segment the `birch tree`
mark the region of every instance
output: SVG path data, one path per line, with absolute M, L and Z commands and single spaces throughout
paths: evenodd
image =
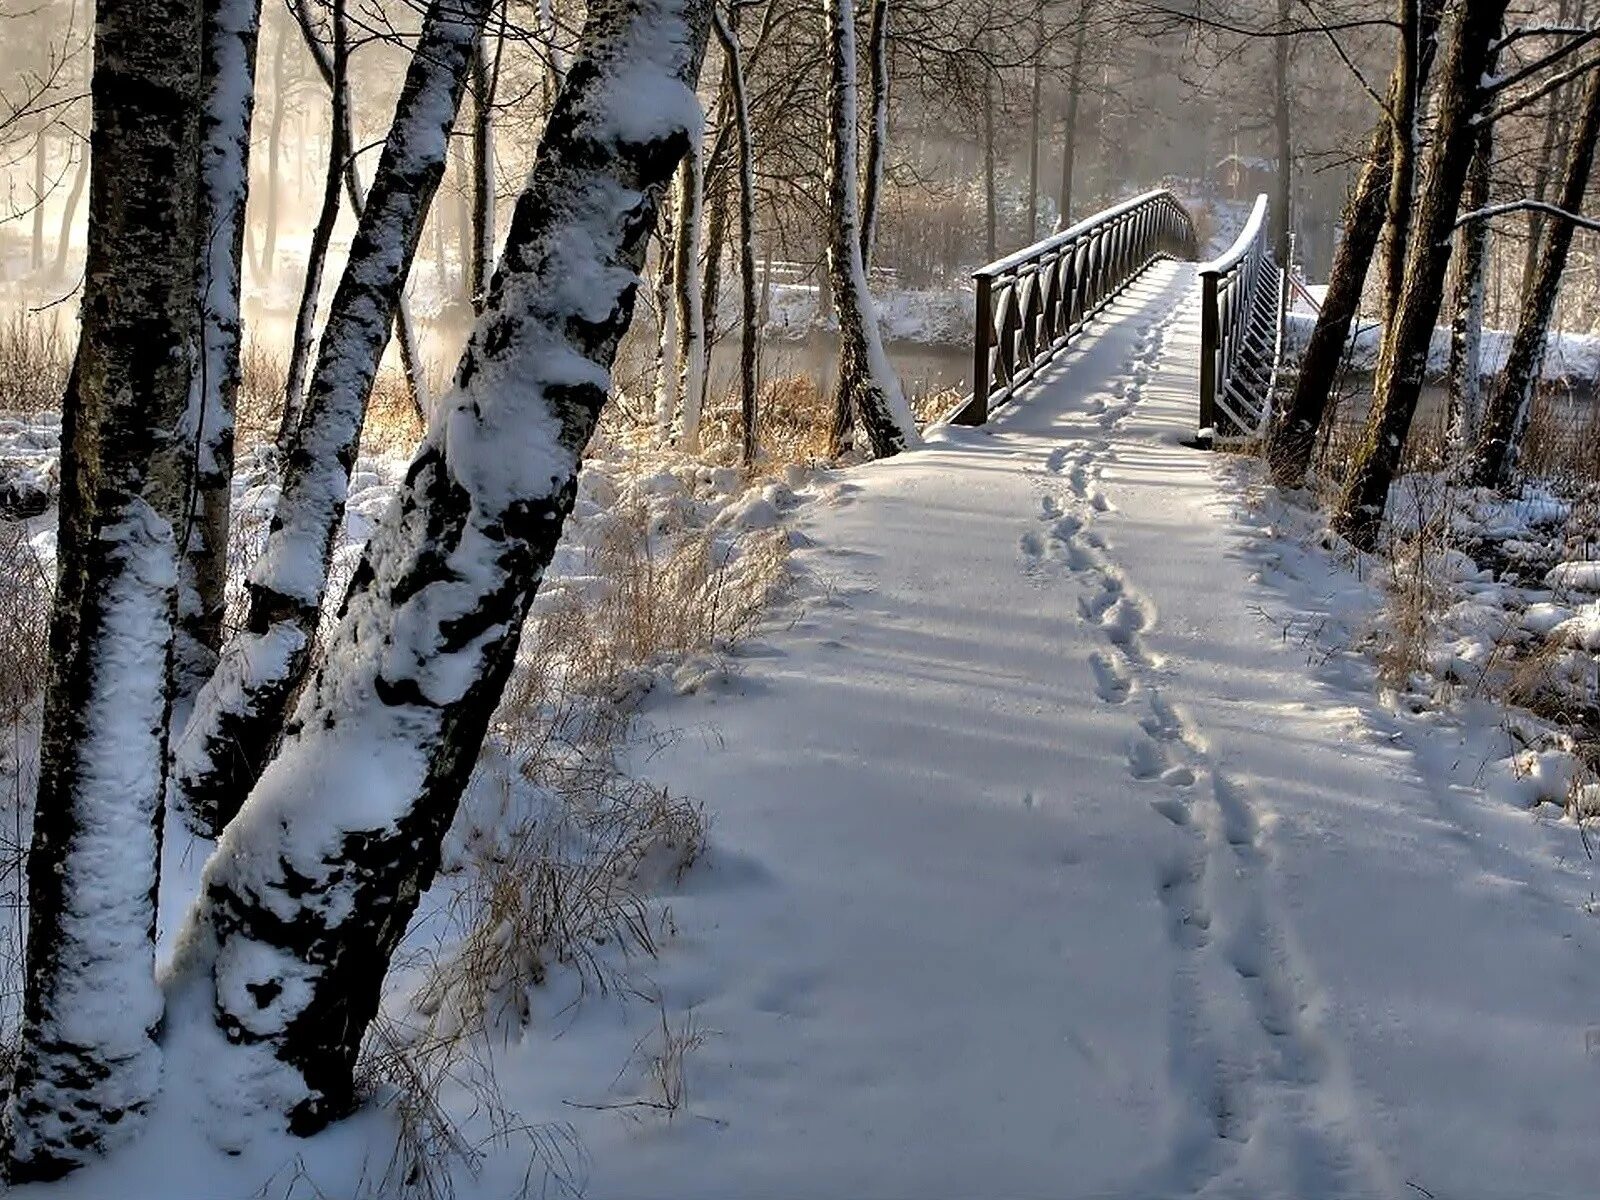
M 221 644 L 227 577 L 235 403 L 240 381 L 242 336 L 240 294 L 260 0 L 210 0 L 205 4 L 202 36 L 203 76 L 200 116 L 197 282 L 200 315 L 199 338 L 184 433 L 195 448 L 194 501 L 187 524 L 174 675 L 176 700 L 186 707 L 214 666 Z
M 428 210 L 443 173 L 448 141 L 491 0 L 432 0 L 320 342 L 316 364 L 299 421 L 286 448 L 281 489 L 264 553 L 250 571 L 247 621 L 197 698 L 193 714 L 175 748 L 173 785 L 180 807 L 202 828 L 215 833 L 230 819 L 266 763 L 295 690 L 307 669 L 365 410 Z
M 57 1177 L 132 1134 L 156 1090 L 160 1059 L 153 1039 L 164 1009 L 154 976 L 155 905 L 170 696 L 168 683 L 180 554 L 176 531 L 187 515 L 188 444 L 182 433 L 191 390 L 191 347 L 199 315 L 195 267 L 201 20 L 199 0 L 97 5 L 93 71 L 89 240 L 79 353 L 64 401 L 57 586 L 53 607 L 38 790 L 28 869 L 29 920 L 21 1042 L 6 1110 L 8 1172 L 13 1182 Z
M 857 188 L 857 113 L 856 58 L 853 0 L 824 0 L 829 66 L 829 148 L 827 177 L 829 224 L 828 270 L 838 314 L 840 344 L 836 410 L 836 441 L 840 440 L 851 419 L 864 430 L 874 457 L 888 457 L 920 441 L 916 427 L 898 379 L 885 354 L 863 261 Z
M 279 751 L 205 868 L 200 902 L 185 924 L 172 986 L 188 1009 L 210 1007 L 226 1037 L 209 1065 L 208 1085 L 222 1121 L 278 1113 L 295 1133 L 311 1133 L 352 1108 L 356 1050 L 378 1004 L 383 975 L 417 902 L 439 867 L 440 847 L 514 660 L 524 620 L 574 501 L 580 458 L 609 392 L 616 346 L 631 318 L 644 253 L 661 194 L 702 120 L 694 90 L 711 18 L 705 0 L 592 0 L 579 57 L 570 67 L 541 140 L 535 166 L 510 220 L 503 253 L 450 394 L 442 399 L 398 497 L 365 549 L 320 667 L 308 682 Z
M 743 58 L 736 32 L 714 11 L 714 28 L 728 62 L 728 74 L 737 138 L 741 296 L 740 403 L 742 441 L 741 460 L 748 469 L 757 458 L 757 347 L 760 334 L 758 318 L 754 251 L 756 198 L 755 192 L 753 140 Z

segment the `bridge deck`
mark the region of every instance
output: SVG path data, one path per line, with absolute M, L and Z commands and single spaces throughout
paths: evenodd
M 536 1016 L 525 1075 L 535 1092 L 508 1097 L 525 1118 L 575 1121 L 593 1162 L 590 1191 L 607 1196 L 1402 1196 L 1410 1179 L 1437 1195 L 1575 1195 L 1573 1181 L 1600 1178 L 1600 1143 L 1590 1132 L 1595 1066 L 1582 1052 L 1600 967 L 1562 938 L 1594 938 L 1589 919 L 1521 884 L 1549 873 L 1528 851 L 1534 826 L 1509 820 L 1487 830 L 1429 786 L 1362 678 L 1347 687 L 1308 666 L 1306 650 L 1260 614 L 1314 606 L 1350 588 L 1316 556 L 1258 531 L 1225 458 L 1183 447 L 1196 422 L 1198 340 L 1193 267 L 1165 262 L 1140 279 L 1086 338 L 983 429 L 941 431 L 926 448 L 837 476 L 802 511 L 801 598 L 730 682 L 657 706 L 651 719 L 681 735 L 640 770 L 706 802 L 714 820 L 711 857 L 670 900 L 676 938 L 647 970 L 675 1022 L 689 1009 L 711 1038 L 688 1059 L 692 1116 L 665 1133 L 563 1105 L 573 1081 L 614 1071 L 660 1019 L 652 1007 Z

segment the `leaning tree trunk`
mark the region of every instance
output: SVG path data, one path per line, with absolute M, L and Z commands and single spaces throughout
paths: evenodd
M 714 26 L 728 61 L 728 73 L 737 137 L 739 192 L 739 226 L 742 308 L 740 359 L 740 401 L 742 444 L 741 460 L 746 468 L 753 466 L 757 456 L 757 347 L 759 335 L 754 251 L 755 215 L 754 151 L 742 56 L 736 34 L 714 13 Z
M 394 331 L 409 396 L 415 411 L 424 423 L 428 420 L 428 393 L 420 351 L 420 340 L 416 332 L 408 300 L 402 295 L 396 316 Z M 331 92 L 340 85 L 334 69 L 334 60 L 329 48 L 322 43 L 311 23 L 306 5 L 300 4 L 293 7 L 305 44 L 324 83 Z M 344 173 L 344 191 L 352 213 L 359 224 L 365 209 L 365 190 L 362 186 L 356 155 L 346 155 Z M 337 109 L 343 123 L 341 137 L 345 145 L 355 147 L 355 141 L 352 106 L 349 99 L 349 82 L 346 74 L 342 83 L 346 96 Z
M 1389 98 L 1394 106 L 1391 119 L 1391 180 L 1382 243 L 1383 269 L 1382 311 L 1384 330 L 1391 328 L 1404 282 L 1405 263 L 1416 180 L 1416 144 L 1419 103 L 1420 57 L 1419 29 L 1420 17 L 1418 0 L 1399 0 L 1400 43 L 1397 79 L 1400 85 Z
M 189 448 L 180 431 L 190 387 L 190 356 L 197 315 L 194 263 L 201 11 L 198 0 L 99 5 L 93 47 L 90 218 L 79 352 L 64 402 L 57 584 L 53 607 L 38 789 L 28 872 L 28 935 L 20 1048 L 6 1110 L 8 1173 L 13 1182 L 58 1177 L 133 1134 L 158 1085 L 159 1053 L 153 1040 L 164 1010 L 154 975 L 155 908 L 170 696 L 168 685 L 179 553 L 175 530 L 186 514 Z
M 857 153 L 856 51 L 852 0 L 825 0 L 829 62 L 829 137 L 827 177 L 829 224 L 828 270 L 837 307 L 840 343 L 836 411 L 842 419 L 852 416 L 866 434 L 875 458 L 888 457 L 919 441 L 916 426 L 898 380 L 885 353 L 862 258 L 857 191 Z M 835 423 L 835 442 L 844 434 L 843 419 Z
M 300 700 L 283 746 L 205 868 L 201 901 L 190 914 L 171 988 L 186 1010 L 210 1004 L 225 1038 L 206 1074 L 225 1140 L 277 1112 L 297 1134 L 314 1133 L 355 1104 L 353 1069 L 361 1037 L 377 1009 L 385 971 L 421 895 L 435 876 L 445 835 L 514 661 L 524 621 L 573 504 L 581 455 L 607 398 L 616 347 L 631 318 L 645 248 L 660 196 L 700 121 L 694 90 L 711 16 L 705 0 L 591 0 L 581 56 L 568 71 L 509 230 L 483 315 L 397 498 L 364 551 L 323 661 Z
M 491 0 L 433 0 L 428 10 L 357 231 L 320 340 L 317 360 L 300 421 L 286 451 L 280 496 L 264 553 L 250 571 L 247 627 L 224 649 L 222 661 L 200 694 L 174 754 L 173 785 L 179 807 L 201 828 L 217 833 L 231 819 L 268 760 L 291 699 L 308 666 L 336 534 L 341 521 L 365 409 L 427 213 L 443 173 L 450 132 Z
M 1387 504 L 1389 486 L 1397 472 L 1423 384 L 1431 338 L 1441 307 L 1454 222 L 1477 139 L 1476 115 L 1484 98 L 1485 75 L 1508 0 L 1475 0 L 1459 16 L 1437 102 L 1437 115 L 1425 182 L 1417 203 L 1401 299 L 1378 362 L 1373 403 L 1332 527 L 1360 550 L 1375 550 Z
M 1086 46 L 1091 0 L 1081 0 L 1075 25 L 1072 63 L 1064 125 L 1063 157 L 1058 196 L 1057 232 L 1063 231 L 1069 228 L 1075 167 L 1078 117 L 1082 87 L 1081 79 Z
M 1542 363 L 1554 309 L 1576 226 L 1572 220 L 1558 215 L 1549 219 L 1537 270 L 1525 298 L 1504 372 L 1485 412 L 1481 432 L 1467 470 L 1468 481 L 1479 486 L 1502 486 L 1515 457 L 1515 449 Z M 1562 213 L 1575 214 L 1581 211 L 1593 166 L 1600 129 L 1600 71 L 1591 71 L 1583 96 L 1581 112 L 1573 135 L 1559 200 Z
M 315 323 L 327 255 L 340 208 L 340 191 L 347 161 L 352 158 L 354 147 L 348 115 L 350 100 L 347 83 L 349 50 L 345 0 L 331 0 L 330 17 L 332 32 L 329 145 L 321 206 L 312 232 L 305 273 L 291 341 L 277 444 L 285 452 L 296 434 L 303 412 L 306 372 L 315 338 Z M 307 39 L 315 41 L 308 28 Z
M 492 117 L 498 61 L 491 65 L 486 39 L 481 38 L 472 63 L 473 125 L 472 234 L 468 276 L 474 315 L 482 311 L 494 241 L 494 158 Z
M 195 449 L 194 494 L 185 543 L 174 661 L 174 701 L 186 709 L 213 668 L 221 648 L 227 576 L 235 402 L 240 381 L 241 329 L 240 295 L 260 0 L 207 0 L 203 33 L 203 90 L 201 98 L 197 265 L 200 322 L 189 409 L 183 433 Z
M 1452 458 L 1460 463 L 1476 442 L 1482 419 L 1482 379 L 1481 350 L 1484 319 L 1489 230 L 1488 221 L 1470 221 L 1457 232 L 1456 290 L 1452 315 L 1447 426 Z M 1480 128 L 1464 204 L 1471 212 L 1488 206 L 1492 179 L 1493 125 L 1486 123 Z
M 1359 309 L 1369 267 L 1382 234 L 1392 179 L 1393 138 L 1388 116 L 1374 128 L 1368 156 L 1345 209 L 1341 238 L 1318 319 L 1300 362 L 1293 395 L 1270 430 L 1267 455 L 1274 482 L 1281 487 L 1300 487 L 1310 466 L 1318 431 L 1328 407 L 1344 351 Z M 1424 0 L 1421 11 L 1419 82 L 1430 69 L 1444 0 Z M 1388 108 L 1393 112 L 1404 87 L 1404 65 L 1398 62 L 1388 88 Z

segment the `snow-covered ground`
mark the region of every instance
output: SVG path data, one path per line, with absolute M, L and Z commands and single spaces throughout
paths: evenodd
M 1379 590 L 1324 549 L 1313 518 L 1257 485 L 1254 465 L 1191 450 L 1198 354 L 1193 268 L 1162 263 L 1120 299 L 1100 325 L 983 430 L 936 430 L 922 449 L 846 472 L 802 473 L 742 496 L 727 478 L 688 464 L 645 481 L 594 474 L 579 505 L 591 522 L 625 490 L 656 519 L 750 532 L 790 524 L 795 592 L 733 659 L 648 693 L 633 772 L 706 807 L 707 852 L 650 905 L 660 956 L 616 957 L 608 990 L 567 968 L 527 994 L 527 1031 L 497 1033 L 492 1062 L 508 1121 L 481 1106 L 482 1090 L 447 1079 L 438 1097 L 459 1124 L 456 1195 L 499 1200 L 529 1181 L 531 1147 L 508 1123 L 540 1132 L 532 1184 L 604 1197 L 910 1196 L 1589 1197 L 1600 1172 L 1591 1108 L 1600 1084 L 1600 958 L 1595 873 L 1575 824 L 1515 804 L 1486 766 L 1508 752 L 1486 709 L 1383 693 L 1362 639 L 1384 621 Z M 266 1142 L 228 1159 L 174 1107 L 133 1148 L 38 1197 L 384 1196 L 396 1112 L 376 1108 L 308 1142 Z M 587 579 L 581 545 L 557 569 L 571 587 Z M 169 846 L 169 870 L 193 872 L 197 847 Z M 444 908 L 447 878 L 422 917 Z

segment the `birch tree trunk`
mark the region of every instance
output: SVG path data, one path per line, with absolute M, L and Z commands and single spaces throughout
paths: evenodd
M 494 241 L 494 159 L 492 117 L 498 61 L 498 52 L 492 66 L 486 39 L 481 38 L 472 62 L 473 124 L 472 238 L 468 283 L 475 315 L 482 311 Z
M 1548 219 L 1537 270 L 1523 300 L 1521 312 L 1504 372 L 1485 410 L 1481 433 L 1468 466 L 1467 480 L 1479 486 L 1503 486 L 1515 461 L 1515 449 L 1526 419 L 1527 408 L 1540 372 L 1562 276 L 1565 271 L 1576 226 L 1572 220 L 1553 215 Z M 1580 214 L 1591 176 L 1600 129 L 1600 71 L 1590 70 L 1562 181 L 1559 204 L 1562 213 Z
M 1372 408 L 1332 523 L 1334 529 L 1360 550 L 1375 550 L 1387 504 L 1389 487 L 1398 469 L 1422 387 L 1431 337 L 1441 308 L 1453 226 L 1478 135 L 1474 117 L 1481 107 L 1486 70 L 1507 6 L 1506 0 L 1476 0 L 1459 15 L 1440 86 L 1436 119 L 1425 182 L 1418 199 L 1400 301 L 1378 362 Z
M 214 1056 L 207 1079 L 222 1125 L 276 1112 L 295 1133 L 313 1133 L 352 1107 L 354 1060 L 396 945 L 439 864 L 440 848 L 514 659 L 526 615 L 574 501 L 580 458 L 606 400 L 617 343 L 628 325 L 658 199 L 702 118 L 693 91 L 711 18 L 705 0 L 591 0 L 581 55 L 566 75 L 452 392 L 443 399 L 398 497 L 365 549 L 322 664 L 300 699 L 284 745 L 206 867 L 200 901 L 185 927 L 172 987 L 185 1006 L 210 1006 L 227 1040 Z
M 670 193 L 662 205 L 660 242 L 653 298 L 657 329 L 657 344 L 654 362 L 654 386 L 658 445 L 665 446 L 671 442 L 672 424 L 677 412 L 676 330 L 675 289 L 674 275 L 676 266 L 676 218 Z
M 194 498 L 187 526 L 174 660 L 174 701 L 186 710 L 215 664 L 222 643 L 234 449 L 234 410 L 240 380 L 241 330 L 240 295 L 260 0 L 205 0 L 204 13 L 198 209 L 197 288 L 200 317 L 199 340 L 183 434 L 195 448 Z
M 698 131 L 688 154 L 684 156 L 678 172 L 675 208 L 674 266 L 677 348 L 678 446 L 688 454 L 698 453 L 706 379 L 704 314 L 701 272 L 702 253 L 701 222 L 704 188 L 703 136 Z
M 1448 430 L 1452 455 L 1459 463 L 1476 443 L 1482 418 L 1482 381 L 1481 348 L 1484 319 L 1489 230 L 1488 221 L 1471 221 L 1457 232 L 1456 286 L 1451 329 Z M 1492 125 L 1486 123 L 1480 130 L 1468 182 L 1465 206 L 1471 212 L 1489 205 L 1493 148 Z
M 737 137 L 739 192 L 739 225 L 742 313 L 740 355 L 740 401 L 742 444 L 741 460 L 746 468 L 753 466 L 757 457 L 757 351 L 759 335 L 754 249 L 755 209 L 754 150 L 742 55 L 735 32 L 714 12 L 714 27 L 727 59 Z
M 1398 18 L 1400 43 L 1397 77 L 1399 85 L 1389 99 L 1395 107 L 1391 115 L 1391 180 L 1382 243 L 1384 269 L 1382 301 L 1383 324 L 1386 337 L 1392 326 L 1404 280 L 1405 262 L 1416 179 L 1416 147 L 1420 81 L 1418 65 L 1420 54 L 1419 30 L 1420 16 L 1418 0 L 1399 0 Z
M 342 179 L 353 150 L 348 113 L 348 28 L 346 16 L 346 0 L 330 0 L 331 39 L 330 131 L 321 207 L 313 229 L 300 298 L 290 345 L 290 356 L 286 372 L 284 404 L 277 438 L 279 449 L 287 452 L 302 417 L 307 369 L 315 338 L 315 323 L 328 249 L 339 213 Z M 307 41 L 316 42 L 315 34 L 306 25 Z
M 863 260 L 857 191 L 857 151 L 856 48 L 852 0 L 825 0 L 827 49 L 830 66 L 828 97 L 829 135 L 827 180 L 829 221 L 828 271 L 838 312 L 839 340 L 835 441 L 839 441 L 850 416 L 865 432 L 875 458 L 888 457 L 920 440 L 901 386 L 883 349 L 874 303 L 868 288 Z
M 64 276 L 71 248 L 71 240 L 75 217 L 87 183 L 90 167 L 90 156 L 88 142 L 85 138 L 81 146 L 72 184 L 67 195 L 61 218 L 54 262 L 51 271 L 52 279 L 59 282 Z
M 225 827 L 267 763 L 292 697 L 307 668 L 366 407 L 409 267 L 444 169 L 449 136 L 491 0 L 432 0 L 323 333 L 301 420 L 286 449 L 280 495 L 264 553 L 250 570 L 247 627 L 225 648 L 220 665 L 202 690 L 174 753 L 173 786 L 177 803 L 198 827 L 215 832 Z
M 5 1120 L 8 1175 L 15 1182 L 58 1177 L 133 1134 L 158 1085 L 159 1055 L 153 1039 L 164 1009 L 154 976 L 155 911 L 170 695 L 168 686 L 179 553 L 175 530 L 186 515 L 189 448 L 180 431 L 189 396 L 191 347 L 197 319 L 195 265 L 201 10 L 197 0 L 98 5 L 93 50 L 90 219 L 80 346 L 64 402 L 57 586 L 53 607 L 38 790 L 28 870 L 29 921 L 21 1039 Z
M 867 154 L 861 206 L 861 251 L 864 268 L 869 272 L 875 247 L 879 212 L 885 173 L 888 139 L 890 71 L 889 56 L 889 0 L 873 0 L 868 49 L 872 97 L 872 118 L 869 124 Z
M 1300 364 L 1293 394 L 1269 433 L 1267 457 L 1274 482 L 1282 488 L 1302 485 L 1315 447 L 1317 431 L 1327 410 L 1343 354 L 1359 309 L 1366 278 L 1383 230 L 1392 180 L 1393 134 L 1387 114 L 1374 129 L 1367 158 L 1343 214 L 1342 233 L 1320 313 Z M 1432 67 L 1444 4 L 1442 0 L 1423 0 L 1420 13 L 1418 86 Z M 1393 114 L 1404 86 L 1404 66 L 1398 59 L 1388 87 L 1387 108 Z

